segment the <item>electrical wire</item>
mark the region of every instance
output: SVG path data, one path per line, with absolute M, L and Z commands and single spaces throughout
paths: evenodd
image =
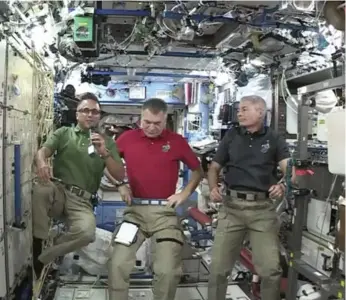
M 160 23 L 159 21 L 158 24 L 160 28 L 164 33 L 166 35 L 172 39 L 176 40 L 177 38 L 177 33 L 175 32 L 166 25 L 168 24 L 166 24 L 164 19 L 162 19 Z M 168 31 L 164 30 L 167 29 L 167 30 L 175 35 L 176 36 L 174 36 L 169 33 L 166 32 Z M 166 29 L 162 28 L 162 24 L 165 28 Z
M 324 1 L 320 10 L 321 11 L 316 11 L 316 14 L 315 21 L 318 21 L 323 11 L 325 5 L 327 1 L 328 0 L 324 0 Z M 317 8 L 317 5 L 316 6 Z
M 107 37 L 110 43 L 111 40 L 114 48 L 113 51 L 118 52 L 120 49 L 120 51 L 124 51 L 129 47 L 132 42 L 132 38 L 133 38 L 136 32 L 138 25 L 138 20 L 134 25 L 131 32 L 129 36 L 124 39 L 123 41 L 118 44 L 115 40 L 113 36 L 109 33 L 107 36 Z
M 297 110 L 291 106 L 288 102 L 284 91 L 286 91 L 287 94 L 288 92 L 288 96 L 293 102 L 296 107 L 298 106 L 297 102 L 294 102 L 295 100 L 290 93 L 287 87 L 287 82 L 285 76 L 285 68 L 282 73 L 280 83 L 282 98 L 286 105 L 288 107 L 296 114 L 298 114 Z M 286 82 L 286 86 L 285 88 L 285 84 Z
M 331 196 L 332 193 L 335 187 L 336 181 L 338 177 L 338 175 L 335 175 L 327 198 L 326 201 L 324 208 L 322 209 L 322 213 L 317 217 L 316 222 L 316 227 L 319 231 L 320 229 L 320 234 L 322 234 L 323 228 L 323 223 L 325 220 L 327 213 L 327 208 L 329 204 Z M 319 225 L 320 218 L 322 217 L 322 215 L 324 219 L 323 219 L 321 227 Z

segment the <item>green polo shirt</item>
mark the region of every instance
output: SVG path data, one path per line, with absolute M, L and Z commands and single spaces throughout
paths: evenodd
M 95 153 L 90 155 L 88 153 L 88 147 L 90 146 L 89 131 L 85 132 L 78 126 L 76 127 L 64 127 L 60 128 L 51 134 L 43 146 L 55 152 L 56 154 L 53 160 L 53 171 L 54 177 L 61 179 L 64 183 L 77 186 L 91 193 L 94 193 L 98 190 L 105 167 L 105 161 Z M 114 141 L 110 137 L 106 137 L 105 140 L 106 146 L 116 161 L 121 161 L 117 148 Z

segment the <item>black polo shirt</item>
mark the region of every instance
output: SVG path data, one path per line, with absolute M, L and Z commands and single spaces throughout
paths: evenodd
M 247 190 L 267 192 L 270 187 L 278 181 L 274 176 L 276 167 L 281 160 L 289 158 L 290 154 L 288 147 L 284 138 L 280 136 L 270 128 L 266 127 L 262 128 L 259 132 L 251 133 L 244 128 L 238 127 L 229 130 L 222 140 L 213 159 L 217 163 L 224 167 L 225 173 L 225 182 L 228 188 L 238 190 Z

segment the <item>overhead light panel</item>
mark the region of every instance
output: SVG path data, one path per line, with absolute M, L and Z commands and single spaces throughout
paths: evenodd
M 315 1 L 313 0 L 308 1 L 306 0 L 291 0 L 291 3 L 294 8 L 300 11 L 306 11 L 304 12 L 313 11 L 315 7 Z

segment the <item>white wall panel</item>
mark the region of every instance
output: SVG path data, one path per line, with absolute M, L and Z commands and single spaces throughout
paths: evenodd
M 4 239 L 5 235 L 4 228 L 4 222 L 3 195 L 3 172 L 0 172 L 0 279 L 1 277 L 0 284 L 0 299 L 6 295 L 6 279 L 5 254 L 5 250 Z M 5 68 L 6 46 L 6 41 L 2 40 L 0 43 L 0 57 L 2 58 L 0 61 L 0 102 L 3 103 L 4 101 L 5 73 Z M 4 110 L 0 109 L 0 170 L 3 171 L 3 111 Z
M 12 106 L 14 109 L 7 109 L 6 130 L 7 137 L 6 152 L 6 185 L 5 189 L 7 208 L 7 223 L 11 226 L 15 221 L 15 177 L 13 173 L 14 153 L 15 145 L 20 145 L 21 156 L 20 161 L 21 172 L 20 173 L 21 187 L 20 191 L 21 209 L 22 220 L 26 225 L 24 229 L 16 228 L 12 226 L 8 232 L 8 258 L 10 282 L 11 287 L 18 283 L 16 280 L 20 279 L 31 260 L 32 237 L 31 218 L 31 182 L 32 160 L 33 156 L 32 151 L 32 146 L 36 141 L 32 133 L 32 125 L 33 117 L 32 112 L 33 90 L 33 70 L 29 63 L 27 62 L 10 47 L 8 57 L 8 76 L 7 99 L 7 106 Z
M 37 87 L 36 81 L 39 76 L 46 78 L 46 73 L 38 74 L 30 63 L 25 60 L 23 56 L 28 56 L 28 52 L 19 53 L 10 46 L 6 46 L 6 40 L 0 40 L 0 47 L 0 102 L 0 171 L 0 217 L 0 299 L 12 297 L 6 291 L 12 292 L 27 274 L 27 267 L 31 265 L 32 255 L 32 222 L 31 218 L 32 188 L 32 166 L 34 154 L 37 148 L 37 118 L 47 121 L 47 116 L 40 116 L 40 109 L 38 105 L 39 99 L 44 97 L 46 106 L 51 104 L 45 99 L 53 94 L 43 95 L 42 85 Z M 20 146 L 20 157 L 18 161 L 20 165 L 19 179 L 17 192 L 15 192 L 14 153 L 16 144 Z M 21 206 L 20 219 L 25 226 L 15 226 L 15 195 L 19 195 Z

